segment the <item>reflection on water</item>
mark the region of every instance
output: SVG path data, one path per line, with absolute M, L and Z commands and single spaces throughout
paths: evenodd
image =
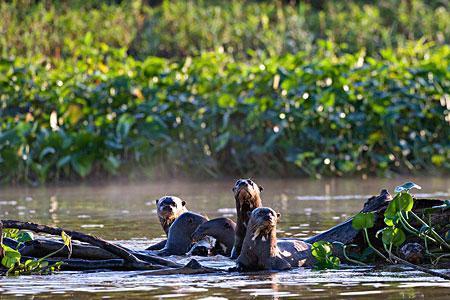
M 89 298 L 95 295 L 99 297 L 147 296 L 161 298 L 187 297 L 192 298 L 246 298 L 257 296 L 276 298 L 292 297 L 313 298 L 331 297 L 376 298 L 382 294 L 389 299 L 422 297 L 445 298 L 450 292 L 450 283 L 418 272 L 402 271 L 357 269 L 320 272 L 298 269 L 287 272 L 263 274 L 245 274 L 170 276 L 143 276 L 136 272 L 105 272 L 97 273 L 65 272 L 49 276 L 35 276 L 0 279 L 0 300 L 7 295 L 27 295 L 36 294 L 57 298 L 66 297 Z M 0 192 L 0 218 L 25 220 L 48 224 L 98 235 L 134 248 L 143 248 L 163 235 L 157 220 L 154 199 L 167 194 L 178 195 L 186 201 L 189 209 L 204 213 L 210 218 L 222 216 L 235 218 L 234 201 L 231 190 L 234 180 L 223 180 L 223 182 L 209 181 L 192 183 L 172 181 L 133 185 L 84 186 L 30 189 L 26 188 L 3 188 Z M 318 181 L 304 180 L 255 180 L 265 187 L 262 197 L 264 205 L 272 207 L 282 214 L 278 236 L 305 237 L 324 230 L 343 221 L 350 216 L 360 210 L 368 195 L 377 194 L 381 188 L 388 188 L 391 192 L 395 186 L 412 179 L 371 179 L 363 181 L 356 179 L 340 179 Z M 418 196 L 449 199 L 450 187 L 448 178 L 414 178 L 423 188 Z M 233 266 L 233 261 L 218 258 L 199 258 L 204 264 L 212 266 Z

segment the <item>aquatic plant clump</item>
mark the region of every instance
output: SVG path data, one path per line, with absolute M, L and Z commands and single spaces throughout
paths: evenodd
M 363 53 L 345 54 L 330 42 L 323 42 L 312 59 L 304 52 L 242 63 L 226 53 L 211 52 L 177 61 L 154 57 L 139 61 L 127 55 L 125 49 L 111 48 L 104 44 L 93 44 L 91 35 L 86 35 L 83 43 L 74 48 L 74 56 L 63 60 L 54 60 L 42 57 L 32 59 L 10 58 L 0 60 L 0 178 L 5 182 L 45 182 L 59 180 L 76 180 L 87 177 L 127 176 L 132 177 L 193 174 L 205 176 L 217 176 L 223 174 L 255 174 L 256 170 L 266 175 L 306 175 L 317 177 L 325 175 L 382 174 L 391 172 L 448 171 L 450 166 L 449 128 L 450 47 L 416 43 L 404 48 L 381 50 L 382 58 L 375 59 Z

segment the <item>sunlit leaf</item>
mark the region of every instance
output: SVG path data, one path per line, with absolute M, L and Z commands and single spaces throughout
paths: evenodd
M 364 229 L 372 228 L 374 225 L 375 216 L 373 212 L 370 212 L 366 213 L 359 213 L 353 217 L 352 223 L 352 227 L 357 230 L 366 228 Z
M 393 246 L 397 247 L 402 245 L 405 241 L 406 240 L 406 236 L 402 229 L 394 227 L 389 227 L 382 231 L 382 240 L 385 245 L 390 245 L 392 242 Z

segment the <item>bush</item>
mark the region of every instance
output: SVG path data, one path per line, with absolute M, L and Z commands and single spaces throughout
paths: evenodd
M 406 46 L 408 41 L 422 39 L 440 44 L 450 44 L 450 21 L 447 1 L 399 0 L 371 1 L 321 1 L 324 7 L 320 10 L 308 3 L 317 1 L 299 1 L 299 5 L 290 5 L 281 1 L 219 1 L 211 0 L 165 1 L 161 6 L 151 7 L 144 1 L 137 0 L 129 1 L 81 1 L 17 0 L 0 2 L 0 11 L 2 18 L 0 25 L 0 54 L 31 57 L 41 55 L 67 58 L 73 55 L 71 45 L 80 43 L 90 31 L 94 43 L 105 43 L 112 47 L 125 48 L 136 57 L 144 60 L 147 56 L 182 57 L 199 55 L 204 51 L 214 51 L 221 49 L 239 59 L 246 59 L 253 56 L 276 56 L 303 51 L 314 53 L 319 39 L 326 39 L 341 45 L 345 43 L 348 52 L 355 53 L 363 49 L 372 56 L 377 57 L 380 49 Z
M 381 59 L 375 59 L 364 52 L 349 54 L 330 42 L 320 42 L 314 55 L 304 52 L 242 63 L 229 54 L 220 52 L 206 52 L 199 56 L 178 61 L 154 57 L 139 61 L 127 55 L 125 49 L 110 48 L 105 44 L 94 44 L 89 33 L 80 45 L 72 49 L 73 57 L 55 60 L 43 57 L 3 59 L 0 64 L 0 178 L 11 182 L 24 181 L 39 182 L 76 179 L 82 177 L 185 175 L 215 176 L 220 174 L 339 175 L 448 170 L 450 166 L 449 127 L 450 47 L 416 43 L 395 50 L 388 48 L 380 51 Z

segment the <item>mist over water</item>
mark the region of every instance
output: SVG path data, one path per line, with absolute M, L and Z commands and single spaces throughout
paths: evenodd
M 38 295 L 53 298 L 68 296 L 80 298 L 104 297 L 121 298 L 126 296 L 167 298 L 186 297 L 197 299 L 209 297 L 222 298 L 247 298 L 255 296 L 274 298 L 290 297 L 315 298 L 329 297 L 372 298 L 404 298 L 421 297 L 443 299 L 450 295 L 450 283 L 438 278 L 433 278 L 426 274 L 396 267 L 382 269 L 358 268 L 318 272 L 304 269 L 295 269 L 288 272 L 247 274 L 168 276 L 143 276 L 136 272 L 62 272 L 48 276 L 28 276 L 0 278 L 0 299 L 16 295 Z M 177 195 L 186 201 L 189 209 L 206 215 L 210 218 L 224 216 L 235 219 L 234 199 L 231 190 L 234 180 L 190 182 L 171 181 L 121 185 L 81 186 L 34 188 L 1 188 L 0 193 L 0 218 L 30 221 L 91 233 L 136 249 L 142 249 L 164 236 L 156 217 L 155 200 L 164 195 Z M 264 206 L 269 206 L 281 213 L 278 236 L 283 237 L 291 236 L 303 238 L 325 230 L 343 221 L 359 211 L 368 197 L 377 194 L 383 187 L 393 192 L 394 187 L 407 181 L 414 181 L 424 188 L 416 193 L 420 197 L 450 199 L 450 178 L 422 178 L 374 179 L 330 179 L 318 181 L 306 179 L 253 179 L 264 187 L 262 197 Z M 198 258 L 203 264 L 218 267 L 233 266 L 233 262 L 223 257 Z M 180 258 L 186 262 L 191 258 Z

